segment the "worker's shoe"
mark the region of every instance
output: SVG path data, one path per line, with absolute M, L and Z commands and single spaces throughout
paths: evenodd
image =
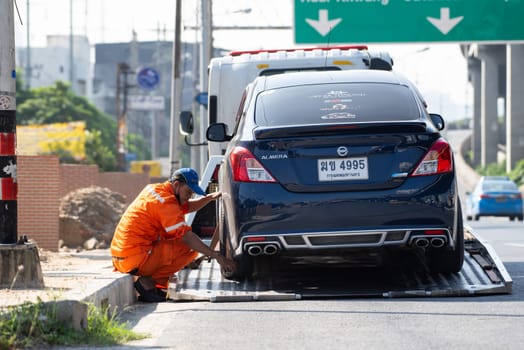
M 135 288 L 139 294 L 138 300 L 144 302 L 165 302 L 167 297 L 165 292 L 162 291 L 155 287 L 155 283 L 151 278 L 142 276 L 138 278 L 134 284 Z

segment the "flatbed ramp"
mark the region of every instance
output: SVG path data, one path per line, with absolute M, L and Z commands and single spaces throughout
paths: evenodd
M 460 273 L 448 274 L 428 274 L 423 264 L 408 260 L 380 267 L 350 267 L 341 265 L 315 266 L 306 264 L 283 267 L 279 265 L 278 272 L 272 273 L 270 278 L 239 282 L 231 281 L 222 277 L 218 263 L 214 261 L 202 263 L 199 269 L 185 269 L 179 272 L 177 284 L 169 288 L 169 298 L 175 301 L 199 301 L 222 302 L 290 300 L 328 298 L 372 298 L 381 297 L 388 298 L 411 297 L 454 297 L 499 294 L 512 294 L 512 280 L 501 261 L 491 247 L 474 236 L 468 231 L 466 235 L 464 264 Z

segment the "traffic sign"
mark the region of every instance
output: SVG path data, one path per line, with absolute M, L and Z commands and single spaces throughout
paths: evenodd
M 294 18 L 295 43 L 300 44 L 367 43 L 454 42 L 495 42 L 524 41 L 524 25 L 522 25 L 522 15 L 524 11 L 524 0 L 378 0 L 295 0 Z
M 200 104 L 205 106 L 206 108 L 208 105 L 208 93 L 206 92 L 202 92 L 196 95 L 198 96 L 195 97 L 195 101 Z
M 146 90 L 154 90 L 158 85 L 160 81 L 160 75 L 156 69 L 149 67 L 143 67 L 138 71 L 137 76 L 137 82 L 140 87 Z
M 140 95 L 129 95 L 127 101 L 127 105 L 129 109 L 134 110 L 165 110 L 165 100 L 164 96 Z

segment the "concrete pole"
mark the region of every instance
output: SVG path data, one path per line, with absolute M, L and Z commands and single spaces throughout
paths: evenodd
M 173 64 L 172 69 L 173 75 L 171 83 L 171 93 L 170 138 L 170 148 L 169 152 L 170 164 L 170 175 L 181 166 L 180 157 L 179 134 L 179 116 L 181 111 L 182 95 L 182 86 L 180 70 L 181 54 L 181 0 L 176 0 L 175 11 L 175 35 L 173 47 Z
M 14 4 L 14 0 L 0 0 L 0 13 L 2 18 L 0 21 L 0 244 L 15 244 L 17 240 L 17 184 L 16 169 L 17 165 L 15 152 L 16 138 L 16 72 L 15 63 Z
M 486 166 L 489 164 L 497 162 L 498 140 L 498 119 L 497 112 L 498 84 L 499 79 L 497 59 L 495 50 L 490 48 L 489 45 L 482 45 L 479 49 L 479 57 L 482 61 L 481 68 L 482 75 L 481 82 L 481 97 L 482 101 L 481 108 L 481 165 Z
M 26 67 L 25 74 L 26 88 L 28 91 L 31 87 L 31 78 L 32 74 L 31 63 L 31 56 L 30 33 L 30 1 L 28 0 L 26 2 L 27 13 L 26 20 L 25 26 L 26 24 Z
M 506 170 L 509 174 L 518 161 L 524 158 L 524 68 L 521 63 L 524 62 L 524 44 L 512 44 L 507 46 L 506 51 L 507 52 L 506 59 L 507 64 L 506 75 L 506 108 L 507 112 L 506 131 Z
M 212 0 L 201 0 L 201 13 L 202 17 L 201 21 L 202 33 L 202 37 L 200 61 L 200 88 L 201 92 L 206 92 L 208 89 L 208 67 L 211 55 L 212 29 Z M 204 106 L 200 106 L 200 142 L 204 142 L 206 140 L 205 136 L 208 125 L 208 119 L 207 110 Z M 208 160 L 208 148 L 201 145 L 199 174 L 203 173 Z
M 470 76 L 469 80 L 473 86 L 473 104 L 472 135 L 471 143 L 472 157 L 472 165 L 476 166 L 480 164 L 481 156 L 481 64 L 480 60 L 474 57 L 468 57 L 468 71 Z

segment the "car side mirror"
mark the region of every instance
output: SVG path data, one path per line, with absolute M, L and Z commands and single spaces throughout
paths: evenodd
M 441 115 L 433 113 L 431 113 L 429 114 L 432 121 L 436 128 L 440 131 L 444 129 L 445 125 L 444 119 Z
M 181 134 L 186 135 L 190 135 L 193 133 L 194 129 L 194 119 L 191 111 L 182 111 L 180 114 L 180 121 L 179 125 Z
M 224 123 L 214 123 L 209 126 L 206 132 L 206 137 L 208 141 L 219 142 L 227 141 L 231 140 L 232 137 L 227 133 L 227 125 Z

